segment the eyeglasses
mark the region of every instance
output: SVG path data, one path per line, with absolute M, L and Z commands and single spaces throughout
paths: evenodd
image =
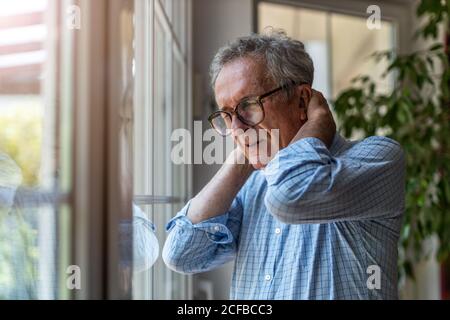
M 220 110 L 213 113 L 209 116 L 208 120 L 211 126 L 222 136 L 227 136 L 230 132 L 233 114 L 235 114 L 240 121 L 246 125 L 252 127 L 256 126 L 264 120 L 265 114 L 263 103 L 264 99 L 290 86 L 297 85 L 296 83 L 291 83 L 293 84 L 281 86 L 262 95 L 256 97 L 246 98 L 239 102 L 235 108 L 231 111 Z

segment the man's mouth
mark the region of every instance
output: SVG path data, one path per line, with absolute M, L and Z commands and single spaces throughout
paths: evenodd
M 258 140 L 257 142 L 250 144 L 246 144 L 244 145 L 248 148 L 251 148 L 259 146 L 264 140 Z

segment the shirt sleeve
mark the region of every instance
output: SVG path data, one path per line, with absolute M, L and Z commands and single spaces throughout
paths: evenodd
M 132 266 L 134 271 L 139 272 L 149 269 L 157 260 L 159 253 L 159 244 L 155 232 L 155 226 L 146 216 L 139 207 L 133 204 L 133 218 L 122 220 L 120 224 L 120 235 L 121 265 L 127 267 Z
M 264 171 L 268 184 L 268 189 L 264 200 L 267 208 L 274 217 L 285 223 L 291 224 L 314 223 L 328 223 L 337 221 L 382 218 L 389 218 L 403 214 L 404 207 L 404 157 L 402 149 L 398 143 L 388 138 L 380 137 L 369 137 L 351 148 L 341 157 L 333 156 L 323 142 L 316 138 L 306 138 L 298 141 L 280 151 L 268 165 Z
M 168 237 L 165 243 L 162 256 L 165 263 L 170 269 L 182 273 L 188 274 L 208 271 L 227 263 L 235 258 L 238 238 L 242 217 L 242 206 L 240 198 L 236 197 L 228 211 L 222 215 L 209 219 L 197 224 L 193 224 L 186 216 L 190 206 L 190 202 L 167 224 L 166 229 L 169 233 Z
M 133 248 L 133 266 L 136 272 L 147 270 L 154 265 L 159 255 L 159 243 L 155 233 L 155 226 L 147 217 L 137 205 L 133 205 L 133 237 L 134 241 Z

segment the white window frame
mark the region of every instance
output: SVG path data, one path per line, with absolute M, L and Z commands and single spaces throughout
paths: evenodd
M 175 113 L 181 115 L 183 128 L 192 130 L 192 75 L 192 33 L 191 29 L 192 5 L 192 0 L 172 0 L 163 2 L 159 0 L 147 1 L 135 0 L 136 24 L 136 64 L 143 67 L 136 68 L 135 93 L 134 168 L 135 203 L 142 206 L 147 214 L 157 227 L 157 235 L 162 249 L 166 236 L 164 224 L 175 214 L 174 208 L 183 204 L 192 196 L 192 169 L 188 165 L 183 169 L 184 195 L 174 195 L 174 170 L 170 158 L 171 144 L 170 137 L 173 129 L 173 117 Z M 176 275 L 165 266 L 160 256 L 152 269 L 136 276 L 135 280 L 134 297 L 142 299 L 173 299 L 172 287 L 167 284 L 176 282 L 180 293 L 180 298 L 187 299 L 192 298 L 192 277 Z M 165 35 L 166 39 L 164 50 L 168 53 L 165 57 L 165 63 L 163 67 L 167 76 L 164 80 L 166 113 L 164 141 L 156 141 L 155 134 L 155 124 L 157 120 L 155 115 L 156 101 L 155 67 L 156 61 L 156 23 L 160 24 Z M 173 91 L 175 63 L 176 58 L 184 67 L 184 75 L 178 80 L 184 88 L 184 110 L 175 110 L 174 101 L 178 93 Z M 180 39 L 173 23 L 176 5 L 180 5 L 184 22 L 184 36 Z M 165 167 L 163 175 L 166 179 L 164 191 L 159 189 L 155 180 L 155 169 L 161 165 Z M 159 159 L 155 155 L 156 151 L 164 155 L 165 165 L 158 163 Z M 156 205 L 163 205 L 168 208 L 160 211 Z M 160 149 L 156 150 L 156 146 L 161 146 Z

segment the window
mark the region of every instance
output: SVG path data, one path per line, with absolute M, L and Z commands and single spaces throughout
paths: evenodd
M 130 299 L 180 299 L 190 297 L 190 278 L 172 273 L 159 257 L 154 266 L 135 254 L 140 243 L 134 246 L 135 212 L 144 215 L 156 225 L 156 235 L 161 249 L 166 238 L 165 224 L 179 210 L 191 193 L 191 175 L 189 166 L 175 166 L 170 160 L 172 130 L 191 127 L 191 61 L 189 49 L 191 0 L 95 0 L 23 0 L 16 2 L 0 0 L 0 299 Z M 74 290 L 67 285 L 68 273 L 74 266 L 79 268 L 80 289 Z
M 181 0 L 149 1 L 135 0 L 136 35 L 135 40 L 136 67 L 135 80 L 134 129 L 134 200 L 154 223 L 161 251 L 166 237 L 165 225 L 182 207 L 190 195 L 190 168 L 185 165 L 174 165 L 171 160 L 171 137 L 173 130 L 181 128 L 191 129 L 190 74 L 191 63 L 188 45 L 190 34 L 189 22 L 191 1 Z M 177 274 L 167 268 L 160 257 L 151 269 L 134 273 L 133 297 L 139 299 L 187 299 L 190 294 L 188 277 Z
M 63 76 L 71 67 L 61 68 L 73 51 L 69 33 L 60 27 L 60 10 L 67 1 L 36 0 L 11 1 L 1 0 L 0 5 L 0 278 L 0 299 L 63 299 L 69 296 L 65 283 L 66 268 L 69 264 L 70 246 L 70 225 L 72 209 L 69 199 L 71 188 L 71 124 L 69 120 L 72 106 L 68 100 L 62 97 L 70 97 L 70 79 Z
M 382 20 L 381 29 L 370 30 L 366 24 L 367 17 L 343 13 L 336 13 L 344 11 L 345 5 L 341 4 L 329 9 L 315 9 L 311 5 L 307 7 L 296 6 L 260 1 L 257 8 L 258 12 L 258 32 L 262 32 L 268 26 L 284 29 L 290 36 L 303 42 L 314 62 L 315 70 L 314 86 L 324 93 L 325 97 L 332 99 L 336 98 L 339 92 L 351 85 L 351 80 L 359 75 L 370 73 L 378 82 L 383 91 L 388 91 L 392 86 L 392 78 L 382 78 L 382 71 L 386 69 L 386 65 L 382 63 L 377 64 L 370 56 L 373 52 L 392 49 L 397 47 L 396 38 L 397 29 L 395 22 L 388 20 Z M 360 12 L 366 13 L 364 6 Z M 315 6 L 321 6 L 320 0 Z

